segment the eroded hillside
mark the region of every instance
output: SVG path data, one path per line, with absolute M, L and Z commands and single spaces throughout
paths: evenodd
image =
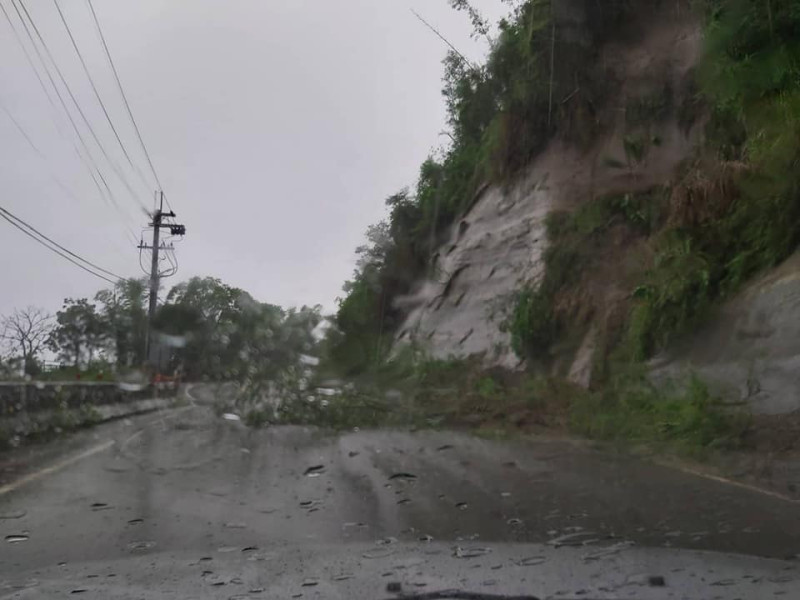
M 604 127 L 588 146 L 557 136 L 514 183 L 490 185 L 481 190 L 468 212 L 453 227 L 449 239 L 438 247 L 433 259 L 435 278 L 421 282 L 418 293 L 401 301 L 411 309 L 399 332 L 399 340 L 414 340 L 440 358 L 487 353 L 490 362 L 512 367 L 520 363 L 511 345 L 511 335 L 503 326 L 519 290 L 526 285 L 539 285 L 544 271 L 544 253 L 548 247 L 547 216 L 555 211 L 571 211 L 601 197 L 639 193 L 672 183 L 681 164 L 691 156 L 702 133 L 703 119 L 686 111 L 695 94 L 691 72 L 700 59 L 702 29 L 695 14 L 671 5 L 662 7 L 658 14 L 642 14 L 626 27 L 624 39 L 607 41 L 599 50 L 598 70 L 613 90 L 602 109 Z M 596 344 L 594 337 L 627 293 L 626 272 L 642 267 L 641 250 L 635 237 L 623 235 L 620 239 L 610 240 L 573 302 L 584 305 L 579 316 L 587 331 L 571 373 L 578 380 L 587 381 L 587 355 Z M 563 25 L 557 21 L 556 32 Z

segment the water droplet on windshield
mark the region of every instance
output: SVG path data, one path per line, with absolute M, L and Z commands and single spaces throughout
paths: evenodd
M 390 536 L 376 541 L 376 545 L 383 546 L 389 545 L 397 543 L 397 538 L 393 537 Z
M 385 547 L 366 552 L 362 554 L 362 558 L 373 559 L 384 558 L 392 555 L 395 551 L 395 549 L 391 547 Z
M 453 448 L 453 445 L 449 444 L 445 444 L 443 445 L 438 447 L 437 450 L 438 451 L 443 451 L 448 450 Z
M 304 471 L 304 476 L 311 477 L 318 477 L 325 472 L 325 465 L 315 465 L 308 468 Z
M 455 507 L 460 510 L 466 510 L 468 507 L 468 503 L 464 502 L 460 502 L 456 504 Z
M 570 533 L 572 534 L 563 535 L 548 541 L 547 544 L 557 547 L 564 546 L 576 546 L 585 545 L 597 541 L 597 536 L 594 532 L 586 531 L 587 532 Z
M 9 543 L 17 543 L 27 541 L 29 538 L 29 536 L 24 534 L 12 534 L 4 536 L 5 541 Z
M 399 472 L 400 473 L 395 473 L 390 476 L 389 479 L 390 480 L 413 481 L 417 479 L 417 476 L 411 473 Z
M 583 555 L 582 560 L 586 562 L 618 554 L 622 551 L 633 546 L 633 542 L 623 541 L 603 549 Z
M 532 556 L 523 558 L 515 562 L 518 566 L 534 566 L 539 565 L 546 562 L 546 558 L 542 556 Z
M 110 509 L 113 508 L 106 503 L 102 502 L 96 502 L 92 504 L 91 503 L 91 508 L 93 511 L 97 511 Z
M 411 502 L 411 500 L 407 498 L 404 498 L 397 501 L 397 503 L 398 505 L 402 505 L 407 504 Z
M 135 518 L 127 521 L 128 524 L 133 525 L 144 523 L 142 518 Z
M 456 546 L 454 550 L 453 556 L 462 559 L 473 558 L 488 555 L 492 550 L 486 547 L 464 547 Z
M 517 526 L 522 525 L 522 520 L 518 518 L 512 518 L 507 520 L 507 524 L 513 526 Z
M 223 419 L 230 421 L 241 421 L 241 419 L 238 415 L 231 413 L 226 413 L 223 415 Z
M 0 520 L 4 520 L 19 519 L 24 517 L 27 515 L 27 511 L 21 510 L 21 511 L 6 513 L 0 513 Z
M 135 552 L 138 551 L 145 551 L 152 548 L 156 545 L 154 541 L 135 541 L 128 544 L 128 549 Z

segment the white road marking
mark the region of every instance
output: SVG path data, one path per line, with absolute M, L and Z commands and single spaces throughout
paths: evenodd
M 29 474 L 13 482 L 0 487 L 0 496 L 5 495 L 25 485 L 41 478 L 45 476 L 59 471 L 75 463 L 108 449 L 116 443 L 113 439 L 105 442 L 67 459 Z
M 116 440 L 107 440 L 107 441 L 92 447 L 85 451 L 59 462 L 24 476 L 17 480 L 5 485 L 0 486 L 0 497 L 18 489 L 21 487 L 48 475 L 55 473 L 71 465 L 108 449 L 116 444 Z M 142 433 L 145 428 L 154 424 L 182 413 L 196 407 L 191 405 L 174 410 L 170 415 L 163 415 L 146 423 L 143 428 L 137 431 L 126 439 L 121 445 L 122 448 Z
M 730 479 L 720 476 L 683 466 L 679 466 L 665 462 L 656 461 L 656 463 L 669 468 L 680 472 L 738 488 L 757 493 L 793 504 L 800 504 L 800 499 L 796 498 L 754 485 Z

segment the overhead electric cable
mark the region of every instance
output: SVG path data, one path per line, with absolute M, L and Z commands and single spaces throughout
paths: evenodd
M 86 166 L 90 171 L 90 175 L 94 181 L 103 200 L 107 202 L 110 200 L 117 207 L 116 200 L 91 153 L 65 102 L 45 60 L 41 53 L 23 16 L 16 4 L 15 0 L 11 0 L 13 6 L 24 28 L 29 40 L 35 51 L 38 57 L 62 107 L 86 154 L 85 157 L 78 152 L 79 157 L 86 161 L 90 162 L 94 168 L 94 173 L 91 172 L 91 167 Z M 103 182 L 109 195 L 107 199 L 95 175 L 95 172 Z
M 62 84 L 67 91 L 78 112 L 100 150 L 107 160 L 112 169 L 128 191 L 135 202 L 139 203 L 144 208 L 146 208 L 134 191 L 130 184 L 112 158 L 108 153 L 85 114 L 80 104 L 71 89 L 36 24 L 26 7 L 23 0 L 16 0 L 22 8 L 36 35 L 42 45 Z M 15 0 L 11 0 L 13 5 Z
M 42 233 L 31 225 L 4 208 L 0 206 L 0 212 L 10 217 L 54 246 L 73 257 L 85 263 L 100 272 L 115 278 L 118 279 L 124 279 L 115 273 L 101 267 L 71 251 Z
M 114 135 L 128 163 L 144 185 L 147 190 L 150 187 L 138 167 L 133 162 L 126 148 L 121 139 L 99 92 L 87 65 L 57 0 L 53 0 L 54 4 L 59 15 L 60 19 L 66 30 L 73 47 L 77 55 L 90 84 L 95 96 Z
M 38 82 L 52 109 L 53 113 L 53 120 L 57 130 L 63 139 L 70 142 L 80 162 L 85 167 L 99 194 L 102 199 L 107 202 L 102 189 L 87 160 L 80 152 L 73 140 L 68 140 L 63 132 L 57 116 L 59 111 L 33 60 L 15 26 L 4 6 L 0 2 L 0 7 L 13 33 L 18 44 L 25 56 L 29 65 L 34 73 Z M 32 37 L 16 6 L 14 5 L 16 11 L 25 28 L 29 38 L 45 70 L 45 73 L 49 76 L 46 65 L 34 42 Z M 50 80 L 54 86 L 52 78 Z
M 72 146 L 78 157 L 87 170 L 101 198 L 105 203 L 114 208 L 135 243 L 135 238 L 128 223 L 129 215 L 125 214 L 117 201 L 114 193 L 103 175 L 75 121 L 54 79 L 46 61 L 34 39 L 33 35 L 25 19 L 16 4 L 16 0 L 11 1 L 16 13 L 55 93 L 83 149 L 84 153 L 75 145 L 74 141 L 70 140 Z M 55 113 L 59 112 L 38 75 L 38 70 L 30 60 L 33 69 L 43 86 L 43 90 L 47 96 Z M 16 29 L 5 10 L 3 11 L 10 25 L 16 34 Z M 18 35 L 18 42 L 27 55 L 27 50 Z M 59 133 L 63 134 L 56 122 Z M 58 69 L 57 65 L 53 61 L 53 66 Z M 40 35 L 39 40 L 45 45 Z M 31 20 L 31 25 L 36 26 Z
M 134 129 L 141 147 L 159 190 L 163 192 L 163 187 L 154 166 L 153 162 L 147 149 L 124 90 L 123 86 L 109 49 L 98 18 L 91 0 L 87 0 L 88 5 L 110 66 L 112 71 L 125 107 Z M 168 200 L 166 205 L 172 210 Z
M 111 279 L 96 272 L 70 257 L 70 255 L 75 256 L 79 256 L 67 250 L 62 252 L 47 243 L 17 223 L 13 219 L 20 220 L 4 209 L 0 208 L 0 217 L 1 217 L 35 241 L 87 272 L 114 285 L 121 278 L 112 274 L 117 280 Z M 93 263 L 79 257 L 78 258 L 83 261 L 94 266 Z M 63 249 L 63 246 L 51 242 L 53 245 Z M 36 230 L 26 224 L 32 231 Z M 50 239 L 43 236 L 42 237 L 49 240 Z M 107 271 L 101 270 L 104 272 L 111 273 Z

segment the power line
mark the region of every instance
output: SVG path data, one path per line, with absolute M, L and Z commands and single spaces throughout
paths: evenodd
M 110 66 L 128 114 L 137 136 L 139 142 L 158 187 L 159 191 L 163 192 L 163 187 L 154 166 L 145 144 L 139 128 L 134 117 L 126 95 L 109 49 L 98 18 L 91 0 L 87 0 L 88 5 Z M 168 208 L 172 209 L 167 200 Z
M 68 140 L 62 130 L 61 126 L 57 117 L 58 113 L 58 109 L 39 72 L 39 71 L 14 24 L 4 6 L 0 2 L 0 8 L 13 33 L 17 43 L 25 56 L 28 63 L 35 76 L 53 111 L 53 121 L 60 136 L 66 141 L 70 142 L 79 160 L 87 170 L 95 185 L 101 198 L 105 200 L 102 190 L 89 165 L 78 149 L 73 140 Z M 47 75 L 49 76 L 46 66 L 28 31 L 28 36 L 44 68 Z M 18 15 L 21 20 L 21 15 L 14 5 Z M 25 26 L 27 33 L 27 27 L 23 20 L 23 26 Z
M 93 268 L 101 272 L 118 279 L 122 279 L 124 278 L 113 272 L 107 270 L 85 259 L 64 247 L 39 231 L 29 224 L 13 214 L 5 208 L 0 207 L 0 211 L 6 214 L 26 227 L 61 250 L 89 265 Z
M 48 163 L 47 159 L 35 144 L 21 125 L 1 100 L 0 107 L 11 121 L 30 147 L 42 161 L 46 166 Z M 52 180 L 57 184 L 59 188 L 73 200 L 79 202 L 76 194 L 67 186 L 48 168 L 48 172 Z
M 147 190 L 151 187 L 145 180 L 137 165 L 134 164 L 125 146 L 122 141 L 118 132 L 102 99 L 82 54 L 76 42 L 71 30 L 59 5 L 57 0 L 53 0 L 54 4 L 82 66 L 85 73 L 89 81 L 96 98 L 101 107 L 105 117 L 128 163 L 144 185 Z
M 52 110 L 54 123 L 59 134 L 70 145 L 91 179 L 101 199 L 108 203 L 99 182 L 92 171 L 92 167 L 76 145 L 73 139 L 68 139 L 64 133 L 58 119 L 58 109 L 31 55 L 5 7 L 0 1 L 0 8 L 16 40 L 37 80 Z M 6 106 L 0 103 L 0 106 L 32 149 L 47 167 L 47 159 L 28 134 Z M 16 5 L 14 5 L 15 10 L 41 63 L 57 95 L 59 93 L 43 59 Z M 109 188 L 109 194 L 121 223 L 127 230 L 127 234 L 131 237 L 133 244 L 137 243 L 136 237 L 122 212 L 113 198 L 113 194 Z M 51 179 L 69 196 L 78 203 L 77 195 L 55 175 L 52 170 L 48 167 Z M 89 153 L 89 158 L 93 163 L 98 175 L 100 175 L 99 169 Z M 58 97 L 66 113 L 70 117 L 62 98 Z M 80 134 L 76 129 L 76 133 Z
M 114 285 L 123 278 L 97 266 L 87 260 L 68 250 L 42 234 L 37 230 L 20 219 L 5 209 L 0 206 L 0 216 L 12 225 L 48 249 L 87 272 Z M 112 279 L 92 270 L 70 257 L 73 256 L 104 273 L 107 273 L 117 279 Z M 40 236 L 49 242 L 53 247 L 35 235 L 34 233 Z M 35 233 L 28 232 L 24 227 L 26 227 Z M 21 227 L 15 220 L 25 226 Z M 56 247 L 64 251 L 64 252 L 59 251 Z
M 55 113 L 57 113 L 56 106 L 41 77 L 38 70 L 35 65 L 16 28 L 8 13 L 2 3 L 0 3 L 0 8 L 13 33 L 18 44 L 22 50 L 40 85 Z M 56 125 L 58 127 L 57 122 Z
M 62 84 L 67 91 L 78 112 L 100 150 L 107 160 L 112 169 L 131 195 L 132 198 L 144 208 L 146 208 L 133 190 L 130 184 L 124 176 L 119 168 L 104 147 L 76 98 L 53 56 L 48 46 L 22 0 L 17 0 L 26 16 L 52 64 Z M 105 185 L 107 185 L 104 179 L 101 175 Z
M 16 4 L 15 0 L 11 0 L 13 6 L 31 44 L 32 45 L 50 83 L 76 135 L 87 156 L 82 156 L 76 146 L 76 151 L 81 159 L 85 163 L 102 199 L 108 202 L 97 179 L 88 164 L 90 161 L 94 170 L 104 183 L 111 202 L 114 206 L 118 208 L 115 198 L 103 176 L 70 112 L 54 80 L 45 60 L 40 51 L 23 16 Z

